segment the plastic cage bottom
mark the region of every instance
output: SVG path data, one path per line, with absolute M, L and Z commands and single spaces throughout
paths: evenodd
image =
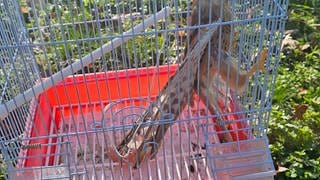
M 119 127 L 121 120 L 125 120 L 129 126 L 134 119 L 133 114 L 142 114 L 143 108 L 148 105 L 163 87 L 171 75 L 177 70 L 177 66 L 170 65 L 157 68 L 145 68 L 113 72 L 71 76 L 66 79 L 39 96 L 30 109 L 34 117 L 29 119 L 25 135 L 27 141 L 22 141 L 24 145 L 33 145 L 42 144 L 37 148 L 26 148 L 21 150 L 19 157 L 19 166 L 18 171 L 14 171 L 12 177 L 18 178 L 22 176 L 26 179 L 44 179 L 59 178 L 63 179 L 78 178 L 94 178 L 116 179 L 121 178 L 126 179 L 130 178 L 137 179 L 148 177 L 154 177 L 158 179 L 166 178 L 183 179 L 212 179 L 212 166 L 219 164 L 218 160 L 212 160 L 212 153 L 206 154 L 212 149 L 206 138 L 208 138 L 208 132 L 216 131 L 214 126 L 208 126 L 204 129 L 200 127 L 212 121 L 207 116 L 204 104 L 201 102 L 191 108 L 186 107 L 180 117 L 165 135 L 164 140 L 155 159 L 143 163 L 139 169 L 135 170 L 131 166 L 112 161 L 114 157 L 109 153 L 112 148 L 108 142 L 110 133 L 114 133 L 118 141 L 122 139 L 123 135 L 121 130 L 114 131 L 114 127 Z M 111 101 L 118 102 L 112 111 L 117 113 L 108 113 L 102 118 L 102 109 Z M 219 143 L 218 135 L 210 135 L 210 143 Z M 269 165 L 258 172 L 270 171 Z M 242 174 L 247 174 L 251 171 L 247 169 L 247 172 Z

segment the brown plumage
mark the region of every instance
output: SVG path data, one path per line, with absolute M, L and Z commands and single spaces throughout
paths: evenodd
M 211 46 L 206 49 L 204 54 L 202 57 L 199 72 L 199 89 L 195 88 L 195 92 L 199 92 L 200 99 L 204 102 L 208 102 L 208 110 L 213 114 L 219 113 L 215 107 L 215 102 L 217 98 L 216 91 L 213 87 L 216 87 L 215 81 L 222 82 L 228 86 L 228 88 L 236 92 L 239 96 L 243 94 L 248 79 L 258 70 L 265 71 L 264 66 L 267 55 L 267 50 L 263 50 L 260 57 L 260 62 L 255 63 L 248 72 L 239 70 L 230 56 L 227 52 L 233 52 L 235 47 L 235 41 L 232 39 L 234 30 L 231 23 L 232 19 L 232 12 L 227 2 L 228 1 L 223 1 L 223 5 L 220 4 L 220 0 L 213 0 L 211 3 L 210 0 L 194 0 L 193 8 L 190 23 L 191 26 L 195 26 L 203 24 L 207 24 L 219 21 L 224 23 L 224 25 L 219 26 L 218 31 L 214 33 L 211 42 Z M 224 133 L 223 136 L 222 142 L 228 142 L 232 141 L 231 133 Z M 190 33 L 190 39 L 197 38 L 197 30 L 195 30 Z M 228 130 L 227 126 L 222 125 L 221 128 L 224 132 Z M 201 18 L 200 23 L 198 19 L 199 13 Z M 211 11 L 211 21 L 209 17 Z M 222 14 L 222 17 L 219 15 Z
M 188 103 L 188 95 L 191 96 L 196 76 L 199 57 L 202 57 L 204 50 L 207 46 L 212 34 L 217 30 L 212 28 L 207 30 L 201 30 L 200 33 L 203 36 L 199 39 L 193 39 L 190 46 L 192 48 L 184 60 L 182 64 L 176 72 L 175 75 L 170 78 L 168 82 L 159 95 L 150 106 L 149 111 L 145 111 L 141 117 L 137 120 L 137 124 L 141 122 L 154 121 L 162 119 L 164 114 L 172 114 L 174 120 L 178 117 L 184 108 Z M 125 138 L 120 144 L 117 149 L 121 155 L 127 154 L 130 149 L 129 147 L 137 147 L 137 157 L 135 165 L 137 167 L 144 158 L 148 153 L 155 154 L 162 142 L 163 137 L 170 125 L 171 124 L 164 124 L 160 125 L 154 125 L 147 127 L 143 142 L 140 144 L 132 145 L 138 142 L 134 141 L 135 138 L 135 134 L 145 130 L 140 126 L 136 126 L 127 134 Z M 156 147 L 151 142 L 155 142 L 158 146 Z
M 225 25 L 215 26 L 214 30 L 207 32 L 207 28 L 199 28 L 188 31 L 189 43 L 187 42 L 182 64 L 174 76 L 170 78 L 167 84 L 150 107 L 150 111 L 145 111 L 141 117 L 137 122 L 155 121 L 161 119 L 161 115 L 165 113 L 173 114 L 173 120 L 178 117 L 186 105 L 192 101 L 187 97 L 192 97 L 192 92 L 198 93 L 203 102 L 209 99 L 208 109 L 213 115 L 215 110 L 214 106 L 215 90 L 212 88 L 216 79 L 227 84 L 230 89 L 242 94 L 247 80 L 253 75 L 256 70 L 264 68 L 264 61 L 266 58 L 266 50 L 261 58 L 262 62 L 254 64 L 249 73 L 242 71 L 238 71 L 237 67 L 232 62 L 227 52 L 232 51 L 233 45 L 233 41 L 231 40 L 233 28 L 231 24 L 226 23 Z M 222 6 L 220 0 L 194 0 L 192 7 L 192 11 L 188 25 L 194 26 L 214 23 L 220 21 L 229 23 L 232 19 L 231 9 L 225 0 Z M 141 163 L 147 154 L 155 155 L 157 150 L 161 145 L 163 137 L 171 124 L 165 124 L 163 125 L 157 125 L 149 126 L 146 131 L 143 142 L 137 144 L 137 158 L 135 164 L 136 168 Z M 122 155 L 127 154 L 134 141 L 135 132 L 142 132 L 141 126 L 136 126 L 129 132 L 125 138 L 117 148 Z M 223 137 L 222 141 L 232 141 L 232 137 L 229 133 L 225 133 Z M 205 39 L 211 37 L 210 46 L 207 44 L 209 39 Z M 227 126 L 222 126 L 222 130 L 227 130 Z M 156 147 L 150 142 L 154 142 L 158 145 Z M 221 39 L 221 46 L 219 46 L 219 39 Z M 199 71 L 199 80 L 196 72 Z M 196 87 L 199 82 L 199 89 Z M 222 7 L 222 12 L 219 11 Z

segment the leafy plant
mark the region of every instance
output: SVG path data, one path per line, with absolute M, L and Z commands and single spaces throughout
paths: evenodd
M 281 166 L 284 166 L 289 169 L 283 173 L 278 175 L 276 179 L 285 179 L 289 178 L 298 179 L 320 179 L 320 56 L 319 41 L 320 33 L 317 27 L 311 24 L 319 22 L 318 10 L 314 4 L 320 4 L 319 0 L 315 1 L 291 1 L 289 8 L 289 18 L 287 26 L 287 37 L 291 36 L 292 38 L 284 40 L 284 47 L 279 69 L 273 100 L 273 107 L 269 127 L 269 132 L 270 146 L 274 160 Z
M 112 0 L 108 1 L 96 0 L 85 0 L 83 3 L 60 0 L 58 1 L 49 1 L 41 8 L 31 9 L 29 7 L 29 11 L 27 27 L 37 29 L 41 31 L 30 30 L 30 35 L 35 46 L 34 51 L 37 62 L 43 74 L 47 76 L 60 70 L 64 67 L 74 62 L 110 41 L 123 32 L 133 29 L 132 27 L 142 22 L 142 12 L 146 15 L 155 13 L 165 5 L 163 1 L 116 1 Z M 94 68 L 98 70 L 103 69 L 120 69 L 130 67 L 144 66 L 148 64 L 156 65 L 154 59 L 159 60 L 158 64 L 163 64 L 168 56 L 175 57 L 177 53 L 172 48 L 168 48 L 169 52 L 164 55 L 160 48 L 164 44 L 174 46 L 175 44 L 166 43 L 173 39 L 174 33 L 168 33 L 166 39 L 162 34 L 154 35 L 154 28 L 148 28 L 144 30 L 150 34 L 144 35 L 138 35 L 134 37 L 135 40 L 114 49 L 112 53 L 108 53 L 94 64 L 87 68 L 88 72 L 93 72 Z M 169 25 L 164 22 L 158 22 L 157 27 L 159 31 Z M 103 37 L 97 40 L 96 36 Z
M 5 164 L 1 153 L 0 155 L 0 180 L 1 180 L 5 179 L 7 175 L 6 168 L 6 164 Z

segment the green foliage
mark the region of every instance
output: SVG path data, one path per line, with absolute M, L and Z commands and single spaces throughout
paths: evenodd
M 6 164 L 4 162 L 2 154 L 0 154 L 0 180 L 5 179 L 7 174 L 6 169 Z
M 296 39 L 300 42 L 302 43 L 311 42 L 316 44 L 319 45 L 320 41 L 316 41 L 320 38 L 320 34 L 315 31 L 317 29 L 316 25 L 320 23 L 319 20 L 320 1 L 318 0 L 307 0 L 303 1 L 299 0 L 291 0 L 289 6 L 290 10 L 288 15 L 289 17 L 289 21 L 287 25 L 286 29 L 297 29 Z
M 320 4 L 319 0 L 316 1 L 291 1 L 289 5 L 289 19 L 286 28 L 294 31 L 289 31 L 293 41 L 291 41 L 284 47 L 273 99 L 273 107 L 269 127 L 269 132 L 270 146 L 274 160 L 281 165 L 289 169 L 285 172 L 278 175 L 276 179 L 285 179 L 289 178 L 296 179 L 320 179 L 320 51 L 319 47 L 320 33 L 317 26 L 319 22 L 319 16 L 316 4 Z
M 130 30 L 135 26 L 142 22 L 142 17 L 143 13 L 147 17 L 151 14 L 158 12 L 163 7 L 167 5 L 162 1 L 119 1 L 111 0 L 106 2 L 105 0 L 86 0 L 82 3 L 63 0 L 57 1 L 49 1 L 42 7 L 34 9 L 29 8 L 29 15 L 26 19 L 28 28 L 42 29 L 39 31 L 30 30 L 30 36 L 35 45 L 34 50 L 38 65 L 42 71 L 51 74 L 74 62 L 110 41 L 123 32 Z M 175 44 L 169 42 L 174 36 L 174 32 L 170 32 L 165 36 L 161 34 L 154 36 L 154 27 L 144 29 L 150 34 L 144 35 L 138 35 L 132 40 L 120 47 L 114 49 L 113 53 L 108 53 L 87 70 L 92 73 L 94 69 L 112 69 L 110 70 L 118 69 L 138 67 L 142 65 L 150 64 L 155 65 L 155 58 L 158 64 L 163 64 L 168 56 L 175 57 L 177 54 Z M 157 25 L 157 30 L 162 30 L 168 26 L 164 21 L 159 21 Z M 163 51 L 159 49 L 165 44 L 171 46 Z M 102 37 L 100 40 L 95 37 Z M 166 53 L 165 57 L 162 53 Z

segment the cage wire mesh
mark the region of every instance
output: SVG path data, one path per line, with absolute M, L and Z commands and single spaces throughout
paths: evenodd
M 20 12 L 15 10 L 20 8 L 18 3 L 13 1 L 0 1 L 0 40 L 1 38 L 0 47 L 1 45 L 0 52 L 0 103 L 3 104 L 9 101 L 17 95 L 32 87 L 35 81 L 39 80 L 40 78 L 37 71 L 37 66 L 34 62 L 33 49 L 26 44 L 30 44 L 28 37 L 28 33 Z M 2 154 L 8 153 L 5 155 L 13 159 L 17 157 L 19 148 L 21 147 L 21 143 L 16 141 L 15 139 L 20 137 L 24 131 L 26 119 L 28 115 L 30 103 L 26 102 L 8 114 L 9 115 L 0 121 L 0 128 L 1 142 L 7 142 L 2 144 L 1 149 Z M 4 148 L 9 148 L 12 150 L 5 152 Z M 16 161 L 12 161 L 12 165 L 16 165 Z M 3 162 L 1 157 L 1 159 L 1 165 Z
M 147 0 L 125 1 L 103 0 L 0 0 L 0 64 L 0 80 L 1 100 L 0 111 L 2 168 L 3 176 L 10 179 L 102 179 L 168 179 L 248 179 L 273 178 L 274 170 L 271 156 L 268 148 L 267 129 L 274 83 L 277 71 L 278 59 L 286 15 L 287 0 L 227 0 L 190 1 L 178 0 L 171 1 L 161 0 L 155 1 Z

